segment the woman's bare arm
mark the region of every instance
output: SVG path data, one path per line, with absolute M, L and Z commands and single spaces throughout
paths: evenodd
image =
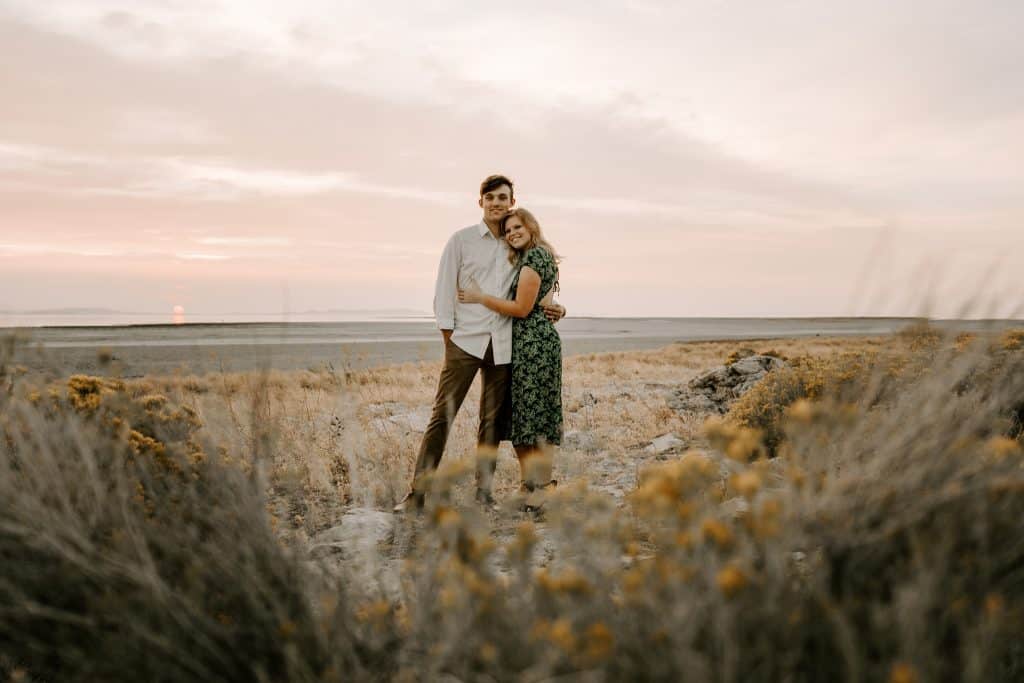
M 515 300 L 509 300 L 484 294 L 476 286 L 468 286 L 464 289 L 460 289 L 458 293 L 459 300 L 465 303 L 479 303 L 502 315 L 518 318 L 526 318 L 536 305 L 541 283 L 541 279 L 538 273 L 528 266 L 524 266 L 520 272 Z

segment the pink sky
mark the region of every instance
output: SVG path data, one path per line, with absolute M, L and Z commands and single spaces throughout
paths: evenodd
M 1018 72 L 1024 60 L 1024 4 L 1005 2 L 603 2 L 432 3 L 220 0 L 0 0 L 0 310 L 81 307 L 161 312 L 180 304 L 191 314 L 272 313 L 286 309 L 406 308 L 429 311 L 438 256 L 451 232 L 479 220 L 476 189 L 482 176 L 500 171 L 516 179 L 519 202 L 535 212 L 562 253 L 562 299 L 573 314 L 688 316 L 958 314 L 965 299 L 979 298 L 974 314 L 1019 315 L 1024 265 L 1024 92 Z

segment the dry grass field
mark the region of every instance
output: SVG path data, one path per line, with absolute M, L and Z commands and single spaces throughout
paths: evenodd
M 341 373 L 281 372 L 158 377 L 125 381 L 125 391 L 132 396 L 160 395 L 197 412 L 207 438 L 232 453 L 253 451 L 256 438 L 264 440 L 271 455 L 269 476 L 284 489 L 299 490 L 307 513 L 302 518 L 309 533 L 330 524 L 339 504 L 388 508 L 406 493 L 422 432 L 432 404 L 441 363 L 420 363 Z M 635 471 L 644 446 L 656 437 L 671 432 L 688 441 L 700 440 L 704 415 L 681 415 L 667 407 L 664 394 L 709 368 L 722 363 L 737 349 L 750 348 L 794 357 L 827 355 L 840 351 L 858 353 L 892 347 L 897 341 L 880 338 L 816 338 L 749 342 L 678 343 L 655 351 L 604 353 L 570 357 L 565 361 L 564 390 L 565 429 L 569 437 L 556 458 L 557 474 L 562 481 L 600 479 L 609 464 Z M 469 468 L 474 457 L 480 381 L 476 381 L 455 421 L 443 465 L 459 469 Z M 507 444 L 500 451 L 495 487 L 499 499 L 518 489 L 518 463 Z M 636 482 L 609 482 L 625 491 Z M 468 504 L 471 493 L 467 488 L 459 500 Z
M 566 440 L 554 459 L 559 486 L 540 520 L 518 511 L 518 466 L 508 446 L 499 453 L 495 512 L 471 503 L 477 387 L 471 392 L 455 424 L 433 498 L 425 514 L 393 517 L 383 512 L 405 493 L 440 367 L 430 363 L 357 371 L 154 377 L 132 380 L 37 377 L 5 365 L 0 469 L 0 670 L 19 680 L 541 680 L 568 675 L 574 680 L 843 681 L 1019 680 L 1024 674 L 1024 474 L 1020 422 L 1024 405 L 1024 334 L 946 337 L 925 327 L 885 338 L 821 338 L 675 344 L 655 351 L 597 354 L 567 358 L 564 377 Z M 719 419 L 669 408 L 667 394 L 744 347 L 789 358 Z M 326 535 L 360 525 L 370 542 L 323 544 Z M 660 454 L 647 445 L 669 433 L 680 445 Z

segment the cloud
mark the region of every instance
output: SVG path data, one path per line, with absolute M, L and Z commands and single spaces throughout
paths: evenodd
M 12 142 L 8 143 L 0 142 L 0 171 L 13 171 L 33 169 L 44 169 L 59 170 L 63 167 L 92 164 L 97 163 L 97 159 L 87 156 L 39 145 Z
M 135 185 L 135 189 L 160 195 L 191 195 L 212 199 L 233 199 L 248 193 L 302 196 L 337 190 L 352 182 L 351 176 L 341 172 L 313 173 L 276 169 L 240 168 L 223 162 L 179 159 L 157 159 L 149 162 L 155 172 L 152 179 Z
M 434 248 L 421 248 L 400 243 L 376 242 L 362 240 L 342 241 L 315 240 L 308 244 L 318 251 L 324 251 L 337 254 L 340 260 L 348 261 L 352 260 L 390 262 L 414 260 L 422 262 L 426 256 L 434 260 L 440 253 L 443 245 L 439 244 Z
M 743 8 L 697 3 L 588 3 L 586 26 L 579 25 L 580 4 L 477 7 L 453 2 L 436 6 L 400 5 L 402 22 L 376 9 L 311 0 L 257 8 L 242 2 L 137 2 L 128 13 L 116 0 L 87 0 L 54 8 L 22 0 L 8 0 L 8 15 L 41 30 L 72 37 L 163 80 L 188 80 L 193 87 L 172 83 L 174 97 L 194 103 L 191 128 L 197 137 L 222 135 L 216 155 L 182 161 L 198 166 L 218 162 L 253 173 L 285 167 L 309 175 L 308 161 L 337 149 L 359 156 L 342 174 L 358 168 L 358 177 L 301 178 L 291 195 L 314 194 L 318 182 L 350 192 L 456 205 L 460 198 L 422 182 L 395 182 L 406 168 L 458 164 L 460 155 L 438 153 L 425 137 L 504 150 L 508 143 L 485 143 L 475 127 L 485 126 L 527 141 L 545 140 L 552 153 L 585 158 L 609 142 L 609 136 L 550 140 L 547 131 L 570 121 L 611 123 L 611 133 L 633 149 L 634 169 L 659 168 L 667 154 L 646 143 L 655 141 L 685 160 L 676 168 L 689 182 L 715 179 L 750 192 L 753 184 L 788 175 L 795 184 L 833 186 L 875 204 L 924 203 L 938 193 L 944 202 L 1012 205 L 1021 176 L 1007 161 L 1024 141 L 1024 94 L 979 77 L 1024 56 L 1008 28 L 1024 11 L 983 3 L 974 10 L 972 23 L 925 11 L 919 1 L 893 8 L 875 2 Z M 130 197 L 176 191 L 176 185 L 218 201 L 256 192 L 290 192 L 284 179 L 210 177 L 217 169 L 192 168 L 188 175 L 119 190 Z M 480 36 L 531 35 L 531 50 L 480 50 Z M 384 150 L 393 144 L 413 156 L 428 148 L 434 156 L 417 164 L 396 160 L 392 151 L 372 160 L 371 143 Z M 594 160 L 617 165 L 587 171 L 622 177 L 627 159 Z M 656 200 L 632 186 L 626 199 L 649 203 Z M 152 125 L 155 139 L 180 112 Z M 259 147 L 276 159 L 242 159 Z M 130 104 L 133 109 L 159 113 L 165 106 Z M 954 65 L 943 62 L 952 45 L 957 53 Z M 318 173 L 337 173 L 317 159 Z M 250 137 L 257 125 L 272 135 Z
M 0 253 L 5 253 L 17 255 L 65 255 L 88 258 L 101 257 L 110 257 L 123 255 L 118 250 L 105 248 L 79 247 L 41 243 L 24 242 L 20 243 L 0 243 Z
M 521 0 L 512 6 L 463 2 L 362 4 L 315 0 L 278 3 L 231 0 L 77 0 L 60 3 L 0 0 L 0 43 L 5 44 L 5 86 L 0 95 L 0 187 L 4 244 L 84 245 L 144 260 L 157 251 L 169 272 L 203 272 L 225 278 L 248 269 L 276 279 L 319 277 L 321 283 L 381 280 L 427 302 L 436 256 L 449 232 L 478 219 L 475 186 L 490 171 L 514 176 L 520 203 L 537 211 L 565 253 L 567 292 L 600 304 L 597 288 L 615 257 L 631 257 L 614 275 L 623 311 L 637 298 L 654 297 L 683 312 L 685 297 L 700 298 L 702 310 L 751 303 L 771 284 L 774 301 L 816 300 L 826 310 L 839 285 L 786 290 L 814 264 L 814 274 L 839 278 L 877 226 L 899 225 L 919 249 L 940 240 L 943 253 L 1000 251 L 1019 264 L 1024 175 L 1024 91 L 1006 81 L 1024 55 L 1017 33 L 1024 6 L 1012 3 L 842 1 L 768 4 Z M 736 296 L 699 293 L 724 273 Z M 40 273 L 55 274 L 40 253 Z
M 259 168 L 236 165 L 224 160 L 176 157 L 113 157 L 84 154 L 42 146 L 0 143 L 0 171 L 31 171 L 46 175 L 75 173 L 80 182 L 76 186 L 55 188 L 44 183 L 33 184 L 18 180 L 17 188 L 33 187 L 37 190 L 90 195 L 145 197 L 183 197 L 207 201 L 231 201 L 250 195 L 299 196 L 343 192 L 453 205 L 460 197 L 455 193 L 375 183 L 360 179 L 356 174 L 342 171 L 315 172 L 276 168 Z
M 6 0 L 8 15 L 36 27 L 80 39 L 125 60 L 172 67 L 239 60 L 273 71 L 286 71 L 294 81 L 317 82 L 391 101 L 443 106 L 465 112 L 486 105 L 479 84 L 500 92 L 516 92 L 551 107 L 569 103 L 596 108 L 629 102 L 634 116 L 664 120 L 675 129 L 719 145 L 744 158 L 834 174 L 854 156 L 864 162 L 906 159 L 908 143 L 938 141 L 952 124 L 966 132 L 981 121 L 1020 110 L 1024 94 L 984 74 L 1004 72 L 1020 61 L 1022 49 L 1015 37 L 1024 15 L 1019 3 L 979 2 L 966 11 L 959 2 L 912 0 L 893 6 L 880 0 L 738 6 L 722 3 L 521 2 L 511 5 L 389 3 L 390 8 L 322 0 L 253 5 L 239 0 L 137 1 L 128 12 L 120 0 L 83 0 L 56 6 L 29 0 Z M 498 107 L 493 111 L 511 125 L 523 114 Z M 503 41 L 518 35 L 530 35 L 529 51 Z M 832 135 L 829 146 L 816 143 L 822 135 Z
M 196 252 L 185 252 L 183 253 L 175 253 L 174 257 L 184 260 L 209 261 L 222 261 L 229 260 L 231 256 L 223 254 L 200 253 Z
M 194 115 L 183 112 L 157 109 L 137 109 L 117 112 L 111 138 L 116 142 L 134 145 L 204 146 L 223 141 L 223 137 L 212 130 L 208 122 Z
M 879 217 L 868 212 L 851 210 L 840 207 L 817 208 L 792 201 L 738 192 L 715 192 L 707 191 L 686 196 L 686 204 L 639 200 L 623 197 L 598 197 L 533 195 L 530 206 L 569 212 L 579 212 L 599 216 L 657 220 L 676 232 L 691 232 L 712 228 L 719 232 L 723 230 L 766 233 L 775 230 L 819 230 L 824 226 L 840 223 L 847 229 L 860 229 L 878 227 Z
M 217 236 L 212 236 L 194 239 L 198 244 L 214 246 L 264 247 L 279 246 L 289 246 L 293 244 L 293 240 L 289 238 L 279 237 L 251 237 L 239 236 L 235 237 Z
M 169 159 L 150 159 L 143 162 L 140 174 L 148 179 L 130 182 L 124 187 L 111 189 L 111 193 L 124 193 L 139 197 L 179 197 L 210 201 L 230 201 L 243 198 L 248 195 L 267 195 L 285 197 L 296 197 L 334 193 L 349 193 L 445 204 L 452 204 L 458 200 L 454 193 L 431 191 L 418 188 L 378 184 L 359 179 L 356 174 L 342 171 L 316 172 L 282 169 L 243 167 L 219 160 L 173 158 Z M 89 190 L 89 193 L 103 193 L 103 190 Z

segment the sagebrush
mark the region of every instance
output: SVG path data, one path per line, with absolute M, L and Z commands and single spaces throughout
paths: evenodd
M 1024 528 L 1024 457 L 1019 439 L 1024 379 L 1024 354 L 1013 336 L 964 342 L 937 335 L 923 346 L 901 338 L 879 345 L 892 351 L 873 356 L 830 354 L 797 362 L 788 376 L 770 377 L 737 405 L 731 418 L 706 425 L 706 445 L 646 469 L 624 503 L 570 481 L 550 500 L 543 522 L 511 513 L 497 520 L 439 494 L 422 519 L 395 518 L 395 536 L 405 542 L 398 595 L 368 584 L 353 573 L 360 559 L 312 561 L 275 503 L 288 473 L 275 458 L 275 429 L 300 429 L 303 409 L 294 409 L 283 426 L 268 408 L 274 381 L 253 381 L 246 410 L 235 415 L 248 438 L 226 448 L 181 395 L 84 377 L 42 389 L 5 369 L 0 468 L 0 667 L 15 675 L 42 680 L 436 680 L 534 680 L 581 674 L 597 680 L 794 681 L 1013 681 L 1024 677 Z M 357 458 L 349 460 L 346 486 L 367 476 Z M 580 398 L 578 420 L 591 419 L 594 401 Z M 325 381 L 345 396 L 345 377 Z M 453 469 L 437 485 L 460 485 Z M 199 392 L 217 379 L 190 380 Z M 673 359 L 691 353 L 674 347 Z

